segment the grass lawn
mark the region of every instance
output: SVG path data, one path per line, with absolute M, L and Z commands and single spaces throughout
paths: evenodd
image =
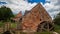
M 55 30 L 54 28 L 55 32 L 58 32 L 60 34 L 60 25 L 55 25 Z
M 33 33 L 36 34 L 53 34 L 50 32 L 35 32 L 37 33 Z
M 0 27 L 1 27 L 5 24 L 3 22 L 0 22 Z
M 14 23 L 11 23 L 11 28 L 16 28 L 16 25 L 18 24 Z
M 54 32 L 56 32 L 60 34 L 60 25 L 55 25 Z M 36 32 L 33 34 L 52 34 L 52 32 Z M 17 24 L 15 23 L 11 23 L 11 28 L 16 28 Z M 0 27 L 1 27 L 5 24 L 3 22 L 0 22 Z

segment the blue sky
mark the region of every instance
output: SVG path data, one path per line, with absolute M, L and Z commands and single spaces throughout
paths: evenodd
M 45 1 L 46 0 L 28 0 L 29 3 L 38 3 L 42 2 L 44 5 Z M 5 2 L 1 2 L 0 0 L 0 4 L 8 4 Z
M 5 2 L 1 2 L 0 0 L 0 4 L 8 4 Z
M 46 0 L 28 0 L 29 3 L 34 3 L 34 2 L 38 3 L 42 2 L 44 5 L 45 1 Z
M 8 7 L 12 9 L 10 10 L 14 11 L 12 12 L 16 14 L 20 12 L 21 11 L 24 13 L 25 10 L 31 10 L 37 3 L 41 3 L 42 5 L 50 15 L 53 19 L 54 17 L 54 16 L 60 12 L 60 0 L 0 0 L 0 6 L 3 5 L 7 6 Z

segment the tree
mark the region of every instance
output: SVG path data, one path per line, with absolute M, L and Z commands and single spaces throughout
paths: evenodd
M 5 6 L 1 6 L 0 11 L 0 22 L 1 20 L 5 20 L 5 21 L 9 19 L 14 16 L 11 9 Z
M 54 23 L 58 25 L 60 25 L 60 13 L 58 13 L 54 19 Z

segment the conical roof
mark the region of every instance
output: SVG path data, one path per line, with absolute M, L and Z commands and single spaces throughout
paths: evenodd
M 12 19 L 12 20 L 17 21 L 21 20 L 19 19 L 22 18 L 22 12 L 21 11 L 13 18 Z
M 20 11 L 16 16 L 16 18 L 18 18 L 22 16 L 22 12 Z

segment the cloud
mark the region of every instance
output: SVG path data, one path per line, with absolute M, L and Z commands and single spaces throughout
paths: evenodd
M 37 3 L 33 3 L 33 4 L 27 2 L 27 0 L 2 0 L 0 1 L 4 1 L 8 3 L 4 6 L 10 7 L 12 9 L 13 13 L 17 13 L 21 11 L 29 10 L 33 8 Z
M 60 1 L 60 0 L 45 0 L 51 2 L 49 3 L 47 2 L 43 5 L 48 12 L 50 14 L 53 19 L 54 17 L 54 16 L 60 12 L 60 3 L 59 5 Z
M 21 11 L 24 12 L 25 10 L 29 10 L 33 8 L 37 3 L 30 3 L 26 0 L 0 0 L 1 1 L 7 2 L 8 3 L 4 6 L 10 7 L 12 9 L 13 13 L 17 13 Z M 60 12 L 60 0 L 46 0 L 46 3 L 44 4 L 41 2 L 40 2 L 47 11 L 51 16 L 53 18 L 55 17 L 53 16 Z

